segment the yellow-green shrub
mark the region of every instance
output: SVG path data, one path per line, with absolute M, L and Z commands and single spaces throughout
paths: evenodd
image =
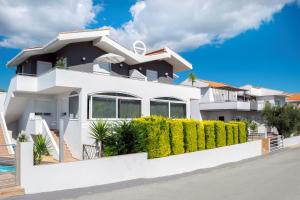
M 204 126 L 205 138 L 206 145 L 206 149 L 212 149 L 216 147 L 215 142 L 215 137 L 214 122 L 206 121 L 202 123 L 205 125 Z
M 226 140 L 227 145 L 232 145 L 233 143 L 233 128 L 232 124 L 228 123 L 225 123 L 226 136 L 227 140 L 227 142 Z
M 155 158 L 164 157 L 170 155 L 171 152 L 169 134 L 169 126 L 166 118 L 153 116 L 151 117 L 141 118 L 134 120 L 134 123 L 138 125 L 144 132 L 146 139 L 146 148 L 148 153 L 148 157 L 151 158 Z
M 247 136 L 246 123 L 242 121 L 231 121 L 230 123 L 238 125 L 238 139 L 239 143 L 243 143 L 247 142 Z
M 182 120 L 183 127 L 184 133 L 185 153 L 186 152 L 192 152 L 197 151 L 197 135 L 196 122 L 192 120 Z
M 196 122 L 197 134 L 197 138 L 198 150 L 202 150 L 205 149 L 205 136 L 204 127 L 203 123 L 199 122 L 199 121 Z
M 182 122 L 178 120 L 169 120 L 170 134 L 170 138 L 171 150 L 173 155 L 180 154 L 184 153 L 185 151 L 184 146 L 184 142 L 183 127 Z
M 233 144 L 238 144 L 239 143 L 239 139 L 238 126 L 237 124 L 232 123 L 233 131 Z
M 215 135 L 216 143 L 216 147 L 221 147 L 226 146 L 226 138 L 225 123 L 222 121 L 216 121 L 214 122 L 215 128 Z

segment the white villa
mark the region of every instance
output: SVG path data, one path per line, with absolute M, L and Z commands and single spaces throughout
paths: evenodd
M 275 130 L 270 130 L 270 128 L 265 125 L 261 115 L 261 111 L 262 111 L 266 103 L 268 102 L 272 105 L 279 105 L 283 106 L 286 102 L 285 101 L 287 94 L 282 91 L 259 87 L 255 87 L 251 85 L 246 85 L 238 88 L 225 83 L 209 81 L 205 80 L 196 80 L 193 84 L 194 86 L 200 89 L 201 98 L 199 106 L 200 111 L 201 119 L 206 120 L 220 120 L 224 121 L 239 120 L 252 120 L 258 123 L 258 132 L 261 133 L 274 132 Z M 188 80 L 183 81 L 181 85 L 192 85 L 191 81 L 187 79 Z
M 3 131 L 15 138 L 20 132 L 25 131 L 28 135 L 43 134 L 50 139 L 54 158 L 58 159 L 59 152 L 58 143 L 58 135 L 63 134 L 66 146 L 65 151 L 69 153 L 72 158 L 82 159 L 82 144 L 92 144 L 89 134 L 89 125 L 92 120 L 100 119 L 111 120 L 131 119 L 137 117 L 153 115 L 160 115 L 173 118 L 200 118 L 200 112 L 199 108 L 200 94 L 198 88 L 173 84 L 173 80 L 177 77 L 174 73 L 192 69 L 192 64 L 170 49 L 166 48 L 146 53 L 142 42 L 136 45 L 135 52 L 129 50 L 116 42 L 109 37 L 109 29 L 84 30 L 83 31 L 63 32 L 44 46 L 24 49 L 7 63 L 7 67 L 17 67 L 16 75 L 11 80 L 7 93 L 0 96 L 2 118 L 1 123 Z

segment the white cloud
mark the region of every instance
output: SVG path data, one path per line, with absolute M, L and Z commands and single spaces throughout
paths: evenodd
M 102 8 L 100 5 L 93 5 L 92 0 L 71 0 L 49 1 L 23 0 L 24 1 L 1 0 L 0 3 L 0 36 L 4 36 L 4 39 L 0 40 L 0 46 L 17 48 L 28 47 L 35 45 L 43 44 L 54 37 L 59 32 L 68 30 L 81 29 L 94 22 L 97 12 L 100 12 Z
M 262 23 L 270 21 L 273 15 L 278 12 L 288 3 L 295 2 L 295 0 L 213 0 L 144 0 L 136 2 L 131 8 L 132 20 L 126 23 L 122 27 L 113 30 L 113 37 L 128 46 L 135 40 L 143 40 L 152 48 L 158 48 L 164 46 L 168 46 L 176 50 L 183 51 L 199 47 L 199 46 L 216 42 L 222 42 L 227 39 L 231 38 L 245 31 L 252 29 L 258 29 Z

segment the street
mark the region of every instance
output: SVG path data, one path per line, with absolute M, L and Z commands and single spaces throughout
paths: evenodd
M 276 152 L 272 154 L 265 156 L 236 163 L 229 164 L 222 166 L 206 170 L 201 170 L 182 175 L 148 180 L 138 180 L 117 184 L 80 189 L 38 194 L 7 198 L 10 199 L 35 200 L 73 199 L 80 200 L 138 200 L 196 200 L 200 199 L 219 200 L 254 200 L 287 200 L 300 199 L 300 148 L 292 148 Z

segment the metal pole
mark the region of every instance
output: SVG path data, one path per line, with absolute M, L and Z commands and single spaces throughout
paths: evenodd
M 59 138 L 59 162 L 64 162 L 64 120 L 62 119 L 60 119 Z

